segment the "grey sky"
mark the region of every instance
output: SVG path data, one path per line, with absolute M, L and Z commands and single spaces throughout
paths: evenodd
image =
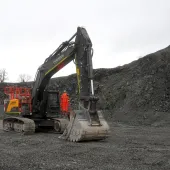
M 170 45 L 170 0 L 95 0 L 88 0 L 84 1 L 78 0 L 67 0 L 63 1 L 59 0 L 8 0 L 0 0 L 0 58 L 1 56 L 0 68 L 6 68 L 8 73 L 9 81 L 17 81 L 18 75 L 22 73 L 29 74 L 34 78 L 35 75 L 38 68 L 44 61 L 62 42 L 67 40 L 76 32 L 77 26 L 84 26 L 87 30 L 93 43 L 94 53 L 93 62 L 94 68 L 103 68 L 114 67 L 125 64 L 137 59 L 139 56 L 143 56 L 149 53 L 153 52 Z M 68 75 L 75 72 L 75 67 L 73 63 L 71 63 L 55 75 L 56 76 Z

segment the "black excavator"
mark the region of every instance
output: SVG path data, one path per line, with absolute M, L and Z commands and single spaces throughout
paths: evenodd
M 21 112 L 19 116 L 12 116 L 4 117 L 3 122 L 3 127 L 4 131 L 13 131 L 18 132 L 24 134 L 33 134 L 38 129 L 45 129 L 52 128 L 55 132 L 62 133 L 60 138 L 75 142 L 91 140 L 99 140 L 107 138 L 109 135 L 109 125 L 105 120 L 103 116 L 101 111 L 98 111 L 96 105 L 99 98 L 94 95 L 93 74 L 92 56 L 93 56 L 92 42 L 85 28 L 81 27 L 77 27 L 77 31 L 69 40 L 62 43 L 44 62 L 38 69 L 36 74 L 35 79 L 32 90 L 31 100 L 31 110 L 26 102 L 22 105 Z M 78 110 L 73 110 L 70 114 L 70 119 L 60 114 L 60 110 L 59 91 L 51 91 L 47 89 L 51 77 L 69 63 L 72 61 L 75 63 L 76 67 L 77 79 L 79 98 L 79 106 Z

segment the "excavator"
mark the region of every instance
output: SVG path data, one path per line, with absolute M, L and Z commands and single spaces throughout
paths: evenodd
M 12 131 L 20 133 L 25 135 L 34 133 L 39 130 L 45 129 L 53 129 L 56 133 L 60 133 L 62 135 L 58 137 L 72 142 L 76 142 L 94 140 L 102 140 L 108 138 L 110 133 L 110 129 L 108 124 L 103 116 L 102 111 L 97 110 L 97 101 L 100 99 L 94 94 L 93 75 L 93 67 L 92 60 L 93 52 L 92 43 L 90 38 L 85 28 L 83 27 L 77 27 L 77 31 L 69 40 L 62 43 L 49 57 L 45 59 L 44 63 L 39 67 L 37 71 L 32 89 L 31 99 L 31 103 L 25 103 L 21 106 L 21 110 L 18 116 L 9 115 L 3 119 L 3 130 L 7 132 Z M 60 109 L 59 92 L 57 91 L 48 90 L 48 85 L 50 80 L 52 76 L 72 61 L 75 63 L 76 68 L 78 91 L 78 109 L 70 111 L 70 118 L 64 116 L 60 113 Z

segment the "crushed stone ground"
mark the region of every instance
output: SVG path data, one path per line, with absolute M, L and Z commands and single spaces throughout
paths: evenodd
M 59 169 L 66 170 L 76 169 L 107 170 L 153 170 L 170 169 L 170 140 L 169 134 L 170 128 L 164 127 L 158 127 L 130 126 L 119 124 L 115 124 L 111 123 L 111 136 L 106 140 L 98 142 L 91 142 L 73 143 L 65 141 L 59 139 L 57 134 L 38 133 L 31 136 L 21 136 L 18 134 L 0 131 L 0 170 L 55 170 Z

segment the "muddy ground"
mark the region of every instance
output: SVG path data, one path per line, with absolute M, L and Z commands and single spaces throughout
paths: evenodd
M 22 136 L 12 133 L 5 133 L 0 129 L 0 170 L 46 170 L 69 169 L 67 170 L 75 169 L 91 169 L 98 170 L 96 169 L 106 170 L 110 169 L 115 170 L 157 170 L 170 169 L 170 138 L 169 136 L 170 128 L 164 127 L 131 126 L 115 123 L 110 123 L 111 131 L 111 136 L 106 140 L 98 142 L 73 143 L 57 139 L 59 135 L 55 134 L 40 133 L 30 136 Z

